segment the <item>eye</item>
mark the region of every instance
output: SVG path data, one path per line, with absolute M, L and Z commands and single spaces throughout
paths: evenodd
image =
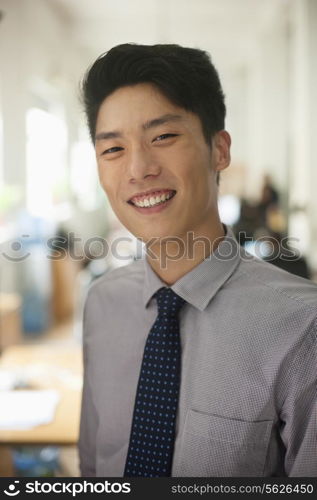
M 114 147 L 107 149 L 101 154 L 104 155 L 118 152 L 119 151 L 123 150 L 123 148 L 121 147 Z
M 172 134 L 166 133 L 168 134 L 163 134 L 157 137 L 153 140 L 153 142 L 157 141 L 161 141 L 165 139 L 172 138 L 170 137 L 175 137 L 179 134 Z

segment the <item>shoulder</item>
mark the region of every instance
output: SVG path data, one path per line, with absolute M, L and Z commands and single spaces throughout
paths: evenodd
M 249 255 L 244 259 L 242 254 L 242 258 L 238 272 L 241 277 L 245 277 L 246 281 L 249 281 L 250 286 L 255 286 L 264 293 L 271 294 L 282 302 L 288 303 L 294 307 L 306 307 L 317 313 L 317 284 L 309 280 L 292 274 L 270 263 Z
M 270 263 L 248 254 L 241 246 L 239 252 L 239 265 L 226 284 L 225 289 L 228 293 L 227 298 L 234 309 L 238 309 L 238 314 L 244 315 L 253 325 L 259 325 L 260 331 L 275 331 L 278 336 L 287 339 L 300 337 L 307 334 L 316 337 L 317 321 L 317 284 L 312 281 L 292 274 Z
M 269 263 L 249 255 L 245 258 L 242 253 L 239 265 L 236 270 L 225 285 L 223 298 L 230 304 L 231 312 L 234 316 L 237 329 L 241 328 L 245 335 L 248 331 L 251 339 L 257 338 L 257 345 L 262 345 L 264 349 L 273 349 L 272 354 L 273 359 L 279 353 L 296 352 L 300 345 L 302 350 L 308 350 L 317 344 L 317 284 L 311 281 L 291 274 Z
M 108 271 L 98 278 L 93 281 L 88 291 L 87 302 L 92 297 L 96 298 L 96 296 L 102 297 L 114 295 L 124 295 L 127 291 L 130 293 L 137 292 L 142 286 L 144 279 L 144 264 L 142 258 L 127 265 Z
M 135 309 L 140 310 L 142 303 L 142 294 L 144 278 L 144 265 L 143 261 L 135 261 L 130 264 L 107 272 L 103 275 L 92 282 L 86 297 L 83 315 L 85 335 L 86 339 L 97 332 L 104 332 L 104 326 L 110 323 L 113 325 L 115 322 L 125 318 Z

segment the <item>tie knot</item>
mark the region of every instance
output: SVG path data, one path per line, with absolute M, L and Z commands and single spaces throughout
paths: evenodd
M 158 313 L 168 316 L 176 316 L 185 302 L 185 300 L 175 293 L 172 289 L 167 287 L 163 287 L 156 292 L 155 296 L 157 301 L 158 307 Z

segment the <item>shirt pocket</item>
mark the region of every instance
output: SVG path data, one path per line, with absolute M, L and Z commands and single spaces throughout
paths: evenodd
M 245 421 L 199 412 L 195 410 L 188 410 L 181 441 L 179 459 L 173 474 L 177 477 L 217 477 L 262 476 L 273 422 L 269 420 L 259 421 Z

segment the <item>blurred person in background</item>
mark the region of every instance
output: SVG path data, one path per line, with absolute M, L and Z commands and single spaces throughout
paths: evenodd
M 83 94 L 91 137 L 95 147 L 100 181 L 118 218 L 129 231 L 146 244 L 146 258 L 107 273 L 92 284 L 87 298 L 84 313 L 84 379 L 79 447 L 81 476 L 133 477 L 194 476 L 214 477 L 229 476 L 317 476 L 316 431 L 316 284 L 296 277 L 246 253 L 238 244 L 230 228 L 220 222 L 217 201 L 219 173 L 230 164 L 230 136 L 225 130 L 225 106 L 223 93 L 217 72 L 205 51 L 173 45 L 153 45 L 122 44 L 101 55 L 88 71 L 83 82 Z
M 311 279 L 311 273 L 307 261 L 304 256 L 299 253 L 295 248 L 292 248 L 285 234 L 271 231 L 267 237 L 267 242 L 269 243 L 270 247 L 268 251 L 268 255 L 264 257 L 265 260 L 278 267 L 293 274 L 307 279 Z
M 259 213 L 258 206 L 249 202 L 247 199 L 242 198 L 240 208 L 240 215 L 238 221 L 234 225 L 233 230 L 236 237 L 240 245 L 244 246 L 247 241 L 253 240 L 257 229 L 261 226 L 261 221 Z
M 245 247 L 247 251 L 254 253 L 257 257 L 262 258 L 268 262 L 295 275 L 311 280 L 311 273 L 306 258 L 296 249 L 291 247 L 289 243 L 286 228 L 286 219 L 280 204 L 280 196 L 269 175 L 265 175 L 263 181 L 263 185 L 260 198 L 257 203 L 251 203 L 245 199 L 241 200 L 240 216 L 233 229 L 239 244 Z
M 279 195 L 278 191 L 274 186 L 273 182 L 270 176 L 267 173 L 264 177 L 260 200 L 258 204 L 258 208 L 260 213 L 260 219 L 263 224 L 266 224 L 266 219 L 268 211 L 272 208 L 279 206 Z

